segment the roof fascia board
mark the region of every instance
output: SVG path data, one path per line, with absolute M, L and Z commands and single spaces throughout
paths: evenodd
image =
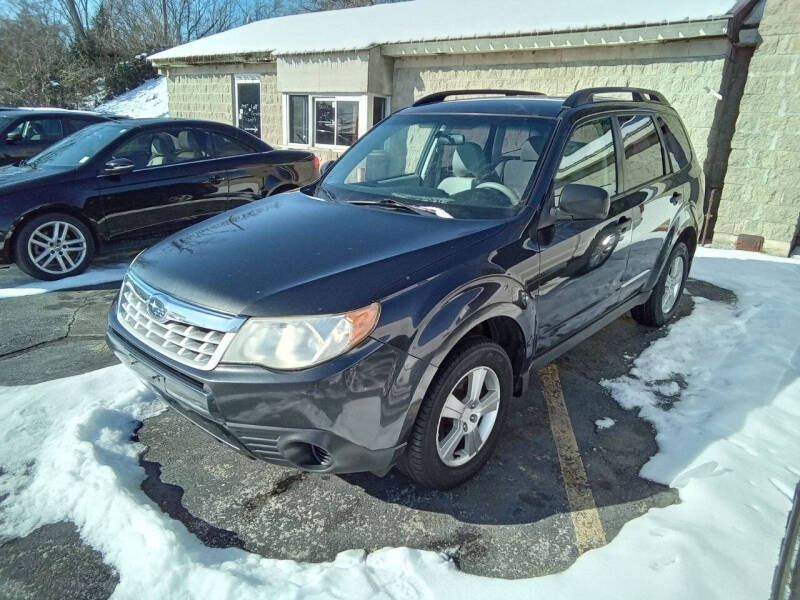
M 593 30 L 545 33 L 536 35 L 493 37 L 387 44 L 381 47 L 382 55 L 392 57 L 421 56 L 443 54 L 465 54 L 527 50 L 539 50 L 644 43 L 727 36 L 729 26 L 729 15 L 721 18 L 651 25 Z
M 271 53 L 262 53 L 257 53 L 192 56 L 158 59 L 149 59 L 154 67 L 173 67 L 203 65 L 242 64 L 264 63 L 275 62 L 275 59 Z

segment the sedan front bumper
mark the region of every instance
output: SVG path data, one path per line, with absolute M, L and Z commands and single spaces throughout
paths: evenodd
M 114 306 L 109 316 L 108 344 L 118 358 L 136 373 L 147 386 L 177 412 L 220 441 L 249 457 L 312 471 L 338 473 L 369 471 L 383 475 L 393 466 L 405 447 L 404 434 L 416 384 L 431 366 L 392 347 L 370 339 L 356 352 L 304 371 L 278 372 L 252 366 L 222 365 L 211 371 L 196 370 L 177 363 L 145 346 L 132 337 L 116 322 L 116 310 Z

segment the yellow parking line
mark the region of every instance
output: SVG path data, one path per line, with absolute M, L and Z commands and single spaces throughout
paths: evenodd
M 591 491 L 565 402 L 557 366 L 551 363 L 538 371 L 543 393 L 549 416 L 551 429 L 556 446 L 565 487 L 578 550 L 581 554 L 589 550 L 606 545 L 607 541 L 597 508 Z

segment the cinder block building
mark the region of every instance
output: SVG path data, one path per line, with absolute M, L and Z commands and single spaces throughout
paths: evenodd
M 634 86 L 660 90 L 681 115 L 706 174 L 707 239 L 721 246 L 734 246 L 742 233 L 762 237 L 764 251 L 786 256 L 797 243 L 800 199 L 794 141 L 800 141 L 800 114 L 795 92 L 800 88 L 800 0 L 677 0 L 667 3 L 577 0 L 558 6 L 544 0 L 415 0 L 407 2 L 267 19 L 154 54 L 151 62 L 168 78 L 169 116 L 211 119 L 240 126 L 276 146 L 309 148 L 325 160 L 337 157 L 379 120 L 426 94 L 441 90 L 490 88 L 534 90 L 553 95 L 567 95 L 577 88 L 595 86 Z

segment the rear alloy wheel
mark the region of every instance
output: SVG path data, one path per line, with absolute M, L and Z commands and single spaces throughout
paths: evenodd
M 682 241 L 675 245 L 662 273 L 647 302 L 631 310 L 632 315 L 636 321 L 645 325 L 654 326 L 660 326 L 665 323 L 674 315 L 688 275 L 688 268 L 690 263 L 688 249 Z
M 418 483 L 436 489 L 448 489 L 461 484 L 474 475 L 489 458 L 497 442 L 508 410 L 513 380 L 511 364 L 503 348 L 488 339 L 477 337 L 463 342 L 445 361 L 422 403 L 401 464 L 402 469 Z
M 78 274 L 84 271 L 94 255 L 94 245 L 91 233 L 84 223 L 68 214 L 50 214 L 37 217 L 25 224 L 16 239 L 15 250 L 16 261 L 20 268 L 33 277 L 44 280 L 54 280 Z

